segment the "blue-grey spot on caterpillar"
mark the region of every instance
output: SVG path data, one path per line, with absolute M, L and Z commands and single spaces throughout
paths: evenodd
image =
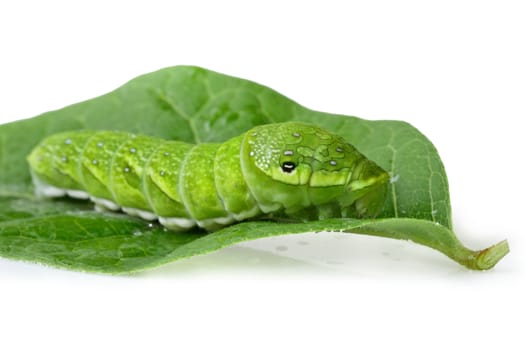
M 37 194 L 48 197 L 68 196 L 93 200 L 97 209 L 122 211 L 147 220 L 157 220 L 167 228 L 178 231 L 188 230 L 195 226 L 211 231 L 236 222 L 271 215 L 301 220 L 310 220 L 334 217 L 373 217 L 381 210 L 386 196 L 389 178 L 387 172 L 365 157 L 338 135 L 308 124 L 289 122 L 258 126 L 221 144 L 190 144 L 121 132 L 105 131 L 74 131 L 51 135 L 34 148 L 28 158 Z

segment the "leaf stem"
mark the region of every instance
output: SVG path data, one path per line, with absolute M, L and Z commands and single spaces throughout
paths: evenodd
M 405 218 L 399 218 L 397 219 L 390 219 L 374 220 L 362 223 L 346 230 L 345 231 L 397 239 L 409 240 L 419 244 L 424 245 L 437 250 L 441 252 L 458 263 L 472 270 L 485 270 L 490 269 L 496 265 L 510 251 L 508 242 L 504 240 L 487 248 L 480 250 L 472 250 L 467 248 L 460 242 L 452 231 L 441 225 L 425 220 Z

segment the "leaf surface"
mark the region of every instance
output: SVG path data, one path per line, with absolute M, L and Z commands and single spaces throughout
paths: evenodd
M 102 96 L 29 119 L 0 126 L 0 254 L 11 258 L 41 262 L 71 269 L 113 273 L 126 273 L 142 270 L 175 260 L 212 251 L 237 242 L 277 235 L 306 232 L 339 231 L 369 234 L 402 239 L 409 239 L 436 249 L 469 268 L 484 269 L 492 267 L 509 250 L 505 242 L 478 253 L 462 246 L 453 233 L 447 179 L 443 165 L 433 144 L 414 127 L 402 121 L 374 121 L 314 111 L 300 105 L 269 88 L 249 81 L 190 66 L 176 66 L 140 76 L 114 91 Z M 210 234 L 204 234 L 200 231 L 176 234 L 134 218 L 119 214 L 96 213 L 90 203 L 70 200 L 40 200 L 34 197 L 26 156 L 37 143 L 46 136 L 60 131 L 80 129 L 120 130 L 189 142 L 221 142 L 248 130 L 257 125 L 291 120 L 309 122 L 338 133 L 391 174 L 391 184 L 383 212 L 375 220 L 334 219 L 305 223 L 246 222 L 235 225 Z

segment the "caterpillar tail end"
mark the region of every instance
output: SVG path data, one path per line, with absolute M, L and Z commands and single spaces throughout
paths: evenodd
M 51 185 L 41 179 L 38 175 L 31 171 L 32 183 L 33 181 L 35 196 L 39 198 L 53 198 L 62 197 L 66 195 L 66 190 Z

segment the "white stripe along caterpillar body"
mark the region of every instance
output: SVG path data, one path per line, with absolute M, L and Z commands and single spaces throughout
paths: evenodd
M 42 141 L 28 157 L 37 194 L 49 197 L 68 196 L 77 198 L 92 199 L 98 209 L 123 211 L 147 220 L 156 220 L 169 229 L 181 231 L 198 226 L 210 231 L 239 221 L 271 214 L 302 220 L 320 219 L 332 217 L 374 217 L 382 208 L 387 191 L 388 175 L 382 168 L 366 158 L 341 137 L 315 126 L 293 122 L 258 126 L 221 144 L 202 143 L 197 145 L 116 131 L 73 131 L 52 135 Z

